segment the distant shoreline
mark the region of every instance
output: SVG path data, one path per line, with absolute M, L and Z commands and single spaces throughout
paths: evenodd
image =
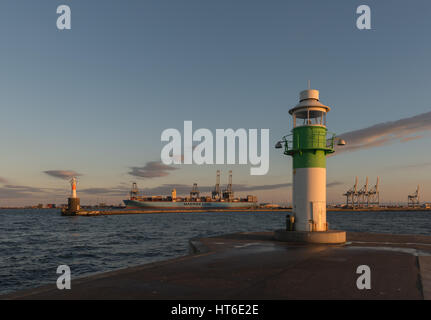
M 131 209 L 117 210 L 83 210 L 75 215 L 82 216 L 116 215 L 131 214 L 146 214 L 169 213 L 229 213 L 234 212 L 241 213 L 263 213 L 286 212 L 291 212 L 292 208 L 260 208 L 256 209 L 200 209 L 178 210 L 135 210 Z M 412 212 L 431 211 L 431 209 L 423 208 L 410 208 L 406 207 L 400 208 L 388 208 L 382 207 L 380 208 L 354 208 L 356 209 L 348 208 L 327 208 L 327 212 L 372 212 L 401 212 L 410 211 Z
M 94 209 L 83 209 L 75 215 L 82 216 L 115 215 L 136 214 L 145 214 L 168 213 L 207 213 L 216 212 L 223 213 L 232 212 L 255 213 L 289 212 L 291 212 L 292 208 L 268 208 L 246 209 L 195 209 L 173 210 L 143 210 L 120 208 L 99 208 L 95 207 Z M 431 212 L 431 208 L 394 207 L 352 208 L 338 208 L 328 207 L 326 212 L 403 212 L 407 211 L 412 212 Z M 12 207 L 1 207 L 0 211 L 15 210 L 61 210 L 58 208 L 34 208 Z

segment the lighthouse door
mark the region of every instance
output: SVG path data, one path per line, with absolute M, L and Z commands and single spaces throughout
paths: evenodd
M 313 229 L 313 231 L 325 231 L 326 227 L 325 226 L 326 218 L 325 220 L 326 205 L 325 201 L 313 201 L 309 204 L 311 204 L 311 218 L 314 224 Z

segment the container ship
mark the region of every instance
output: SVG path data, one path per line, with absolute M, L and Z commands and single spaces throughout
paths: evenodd
M 173 189 L 170 196 L 153 196 L 147 197 L 139 195 L 139 191 L 136 183 L 133 183 L 130 193 L 130 198 L 127 200 L 123 200 L 127 208 L 144 209 L 180 210 L 205 209 L 252 209 L 257 207 L 257 196 L 249 195 L 245 198 L 235 198 L 232 186 L 232 171 L 229 171 L 229 180 L 226 189 L 221 190 L 220 185 L 220 169 L 217 172 L 215 187 L 210 196 L 201 196 L 196 183 L 194 183 L 191 191 L 189 197 L 177 197 L 176 193 L 176 189 Z

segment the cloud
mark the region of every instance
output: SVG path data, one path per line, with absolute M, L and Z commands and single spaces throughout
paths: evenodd
M 421 138 L 424 136 L 417 133 L 429 131 L 431 130 L 431 112 L 428 112 L 411 117 L 400 119 L 400 120 L 381 123 L 363 129 L 346 132 L 337 137 L 344 139 L 347 144 L 341 147 L 337 147 L 337 153 L 346 152 L 381 146 L 397 142 L 405 142 Z
M 82 175 L 72 170 L 49 170 L 43 172 L 53 177 L 63 179 L 69 179 L 73 177 L 80 176 Z
M 414 140 L 423 138 L 425 136 L 423 135 L 417 135 L 419 136 L 414 136 L 408 137 L 401 139 L 401 142 L 406 142 Z
M 4 199 L 13 198 L 17 198 L 33 196 L 35 193 L 38 194 L 46 192 L 44 189 L 34 187 L 15 185 L 5 185 L 4 187 L 0 187 L 0 198 Z
M 31 193 L 37 192 L 35 193 L 41 192 L 45 192 L 43 189 L 34 187 L 27 186 L 13 185 L 5 185 L 5 189 L 6 188 L 19 191 L 22 192 L 33 192 Z
M 340 185 L 344 185 L 344 183 L 338 181 L 334 181 L 334 182 L 327 183 L 327 188 L 335 187 L 336 186 Z
M 152 178 L 161 177 L 169 175 L 169 171 L 175 170 L 179 169 L 174 167 L 166 165 L 159 161 L 149 161 L 145 166 L 141 167 L 130 167 L 131 171 L 129 173 L 130 175 L 138 177 L 151 179 Z

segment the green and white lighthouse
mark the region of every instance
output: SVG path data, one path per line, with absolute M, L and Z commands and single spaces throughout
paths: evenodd
M 334 152 L 335 134 L 329 133 L 326 126 L 326 115 L 330 111 L 330 107 L 319 102 L 319 90 L 308 89 L 300 92 L 299 103 L 289 111 L 293 119 L 293 128 L 290 135 L 284 136 L 282 140 L 277 143 L 276 148 L 282 148 L 284 144 L 284 154 L 292 157 L 293 161 L 293 172 L 292 213 L 293 230 L 310 232 L 321 231 L 328 231 L 328 225 L 326 219 L 326 156 Z M 343 140 L 338 140 L 339 145 L 345 144 Z

